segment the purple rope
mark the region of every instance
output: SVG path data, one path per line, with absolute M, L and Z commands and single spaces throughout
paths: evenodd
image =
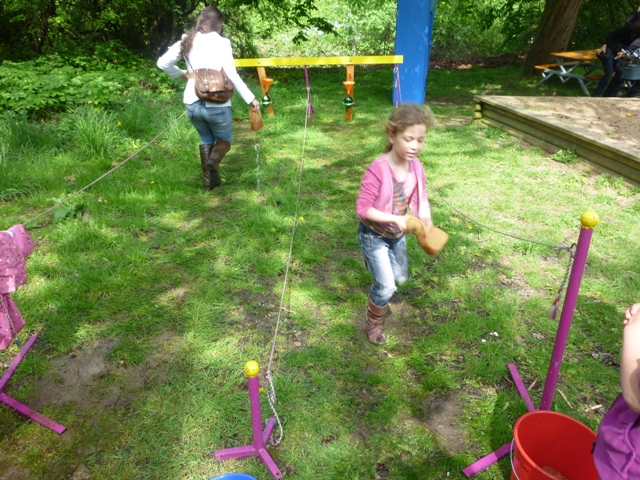
M 398 65 L 396 64 L 394 69 L 395 77 L 395 84 L 394 86 L 396 91 L 395 102 L 395 107 L 397 108 L 399 104 L 399 100 L 401 104 L 402 103 L 401 96 L 400 84 L 399 69 Z
M 309 120 L 314 116 L 315 118 L 315 113 L 311 103 L 310 88 L 310 86 L 308 74 L 308 68 L 305 64 L 304 68 L 306 85 L 307 93 L 307 120 Z

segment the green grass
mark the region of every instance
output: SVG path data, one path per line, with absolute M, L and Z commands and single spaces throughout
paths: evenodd
M 640 249 L 635 227 L 640 209 L 638 190 L 618 178 L 593 171 L 580 158 L 564 164 L 504 133 L 471 125 L 474 94 L 580 95 L 579 87 L 547 83 L 539 89 L 515 67 L 430 72 L 428 94 L 440 126 L 430 130 L 423 154 L 435 223 L 451 236 L 445 251 L 437 257 L 426 257 L 413 238 L 408 239 L 411 278 L 398 292 L 388 323 L 389 344 L 381 349 L 365 343 L 361 328 L 371 278 L 364 266 L 356 237 L 355 201 L 363 171 L 385 146 L 382 124 L 391 112 L 391 70 L 356 70 L 355 121 L 344 123 L 343 69 L 309 69 L 315 118 L 304 128 L 306 90 L 301 69 L 270 69 L 275 114 L 256 135 L 249 129 L 247 107 L 235 97 L 234 146 L 222 164 L 223 185 L 211 193 L 201 189 L 197 134 L 182 114 L 181 93 L 163 99 L 137 94 L 107 112 L 81 108 L 41 124 L 5 114 L 0 123 L 0 215 L 3 229 L 27 221 L 89 183 L 166 129 L 161 137 L 124 166 L 70 202 L 83 214 L 55 219 L 52 213 L 27 226 L 38 245 L 28 261 L 29 283 L 13 295 L 28 324 L 21 338 L 38 333 L 38 340 L 7 387 L 7 393 L 69 427 L 61 437 L 0 406 L 0 469 L 19 479 L 207 479 L 226 472 L 244 471 L 264 480 L 271 477 L 255 458 L 216 463 L 213 451 L 251 443 L 244 362 L 254 359 L 266 368 L 278 313 L 294 223 L 293 252 L 272 369 L 285 438 L 272 454 L 288 479 L 373 479 L 378 471 L 403 479 L 465 478 L 460 469 L 510 440 L 514 422 L 526 409 L 509 379 L 507 364 L 514 361 L 538 405 L 558 324 L 546 316 L 565 272 L 567 258 L 544 246 L 522 242 L 482 228 L 449 208 L 448 204 L 490 228 L 554 245 L 576 242 L 581 212 L 596 209 L 602 221 L 595 231 L 558 386 L 572 406 L 556 393 L 553 407 L 596 428 L 602 414 L 587 407 L 610 404 L 619 392 L 617 360 L 623 310 L 638 298 L 640 283 L 635 271 Z M 432 421 L 438 406 L 448 405 L 454 433 L 445 439 Z M 508 460 L 503 460 L 475 477 L 481 480 L 508 478 Z M 15 345 L 0 355 L 5 370 L 18 350 Z M 271 415 L 263 396 L 263 415 Z M 255 76 L 248 83 L 257 92 Z

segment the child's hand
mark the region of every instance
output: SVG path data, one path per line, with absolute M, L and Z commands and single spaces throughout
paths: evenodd
M 405 216 L 401 215 L 397 215 L 396 218 L 395 223 L 400 230 L 404 233 L 405 233 L 409 230 L 408 229 Z
M 636 303 L 629 308 L 625 313 L 624 325 L 630 325 L 636 323 L 640 320 L 640 303 Z

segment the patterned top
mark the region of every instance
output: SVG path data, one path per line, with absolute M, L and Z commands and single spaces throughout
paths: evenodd
M 405 185 L 411 182 L 401 182 L 396 180 L 394 175 L 392 179 L 393 185 L 393 201 L 392 214 L 397 215 L 404 215 L 407 213 L 408 207 L 407 195 L 405 191 Z M 399 229 L 395 223 L 384 223 L 374 222 L 364 218 L 363 222 L 368 228 L 385 238 L 394 239 L 400 238 L 404 233 Z

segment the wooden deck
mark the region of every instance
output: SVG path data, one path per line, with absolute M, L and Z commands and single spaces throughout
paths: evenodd
M 622 176 L 640 185 L 640 126 L 636 138 L 616 138 L 611 129 L 615 130 L 615 122 L 607 133 L 605 122 L 599 121 L 597 116 L 589 116 L 590 110 L 596 107 L 608 109 L 621 108 L 627 113 L 622 116 L 631 117 L 640 125 L 640 102 L 636 99 L 622 98 L 540 97 L 477 96 L 474 117 L 474 121 L 502 129 L 550 153 L 554 153 L 561 149 L 574 151 L 581 157 L 601 168 Z M 542 112 L 531 105 L 540 104 L 548 101 L 548 112 Z

